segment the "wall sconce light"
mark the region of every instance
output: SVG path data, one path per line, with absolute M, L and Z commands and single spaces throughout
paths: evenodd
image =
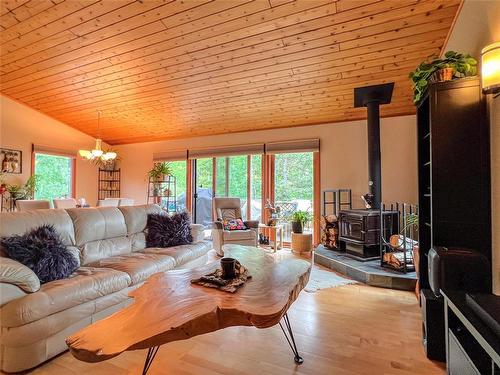
M 500 42 L 496 42 L 487 46 L 483 49 L 481 54 L 482 60 L 482 82 L 483 92 L 486 94 L 495 94 L 500 93 Z

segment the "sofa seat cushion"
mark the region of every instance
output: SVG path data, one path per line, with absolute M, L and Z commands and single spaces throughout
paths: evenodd
M 175 266 L 177 267 L 196 259 L 205 255 L 212 247 L 212 243 L 209 241 L 200 241 L 200 242 L 177 246 L 165 248 L 147 248 L 142 251 L 146 254 L 150 254 L 163 255 L 171 257 L 175 260 Z
M 241 230 L 223 231 L 223 239 L 226 241 L 236 241 L 254 239 L 256 236 L 255 231 L 249 229 L 247 230 Z
M 167 271 L 175 268 L 176 264 L 174 258 L 164 255 L 148 254 L 136 252 L 130 254 L 120 255 L 102 259 L 92 264 L 94 267 L 101 267 L 110 268 L 127 273 L 130 277 L 133 285 L 143 282 L 148 278 L 155 273 Z
M 53 281 L 43 284 L 38 291 L 12 301 L 3 306 L 0 311 L 1 317 L 1 325 L 4 327 L 15 327 L 35 321 L 55 313 L 96 299 L 113 293 L 128 287 L 131 282 L 130 276 L 126 273 L 111 269 L 86 267 L 82 267 L 73 273 L 70 278 Z

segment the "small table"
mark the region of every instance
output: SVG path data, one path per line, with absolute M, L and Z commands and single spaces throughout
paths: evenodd
M 313 238 L 312 233 L 294 233 L 292 232 L 291 248 L 293 252 L 298 253 L 300 253 L 311 252 L 313 248 Z
M 283 227 L 284 226 L 280 225 L 271 226 L 263 224 L 259 224 L 259 232 L 263 231 L 265 232 L 269 231 L 270 233 L 270 240 L 273 244 L 271 246 L 275 253 L 278 249 L 282 249 L 284 241 Z M 279 237 L 279 242 L 278 240 Z
M 304 361 L 298 352 L 287 311 L 309 280 L 311 264 L 305 260 L 288 258 L 277 262 L 273 257 L 254 247 L 235 245 L 224 245 L 225 256 L 235 258 L 248 269 L 252 278 L 234 294 L 191 284 L 191 280 L 212 272 L 221 265 L 217 260 L 197 269 L 181 269 L 157 273 L 152 276 L 140 287 L 129 294 L 135 299 L 132 304 L 104 319 L 98 321 L 70 336 L 66 341 L 73 356 L 80 360 L 88 362 L 100 362 L 114 357 L 125 351 L 143 349 L 149 349 L 142 374 L 146 374 L 160 346 L 169 342 L 181 340 L 232 326 L 253 326 L 259 328 L 267 328 L 279 324 L 294 355 L 295 362 L 299 364 Z

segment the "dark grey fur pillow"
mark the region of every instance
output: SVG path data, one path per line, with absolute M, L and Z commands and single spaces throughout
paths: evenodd
M 193 242 L 190 225 L 190 216 L 186 211 L 181 213 L 176 213 L 171 216 L 164 214 L 149 214 L 147 220 L 147 228 L 146 241 L 147 247 L 169 247 L 188 244 Z
M 78 261 L 63 243 L 58 233 L 52 225 L 43 225 L 23 235 L 17 235 L 9 237 L 3 237 L 0 242 L 9 257 L 23 264 L 29 268 L 35 273 L 42 283 L 69 277 L 78 267 Z

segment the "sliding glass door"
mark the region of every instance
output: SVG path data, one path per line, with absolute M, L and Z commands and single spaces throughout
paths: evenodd
M 263 175 L 262 164 L 263 156 L 259 154 L 250 156 L 250 177 L 249 181 L 250 185 L 250 189 L 249 189 L 251 198 L 250 201 L 250 219 L 255 220 L 262 221 L 262 203 L 263 187 L 262 183 Z
M 213 220 L 213 209 L 212 202 L 214 197 L 228 197 L 240 199 L 242 216 L 243 220 L 257 220 L 261 222 L 267 221 L 269 215 L 263 215 L 262 200 L 270 201 L 279 208 L 278 221 L 284 226 L 285 242 L 291 242 L 291 215 L 298 210 L 307 211 L 312 219 L 314 213 L 315 179 L 315 170 L 319 164 L 319 159 L 315 159 L 315 152 L 284 152 L 280 150 L 265 157 L 261 154 L 222 156 L 208 157 L 191 160 L 193 171 L 192 175 L 193 187 L 193 204 L 195 222 L 210 227 Z M 313 232 L 314 227 L 312 220 L 305 227 L 305 232 Z
M 202 158 L 193 160 L 194 174 L 195 178 L 193 182 L 196 186 L 196 196 L 194 197 L 196 204 L 195 218 L 197 223 L 207 225 L 211 223 L 212 219 L 212 197 L 228 197 L 240 199 L 242 216 L 243 220 L 260 220 L 261 216 L 262 196 L 262 155 L 234 155 L 209 158 Z
M 194 174 L 193 183 L 196 188 L 192 190 L 195 192 L 194 199 L 195 210 L 194 213 L 194 219 L 196 223 L 205 225 L 205 226 L 210 227 L 212 223 L 212 203 L 214 195 L 213 192 L 213 174 L 214 158 L 202 158 L 200 159 L 193 160 Z
M 184 160 L 180 161 L 173 161 L 169 162 L 172 169 L 172 174 L 175 178 L 176 184 L 176 195 L 175 204 L 177 212 L 182 212 L 187 210 L 186 202 L 187 202 L 186 196 L 187 192 L 186 188 L 187 178 L 187 162 Z M 167 201 L 163 197 L 162 200 Z M 170 207 L 170 211 L 174 208 Z
M 285 241 L 291 241 L 291 223 L 290 216 L 297 211 L 308 211 L 312 218 L 313 212 L 314 180 L 313 152 L 305 152 L 303 153 L 280 153 L 275 155 L 274 166 L 274 197 L 275 205 L 279 210 L 278 218 L 280 223 L 284 226 Z M 303 230 L 312 232 L 312 221 L 310 221 Z

